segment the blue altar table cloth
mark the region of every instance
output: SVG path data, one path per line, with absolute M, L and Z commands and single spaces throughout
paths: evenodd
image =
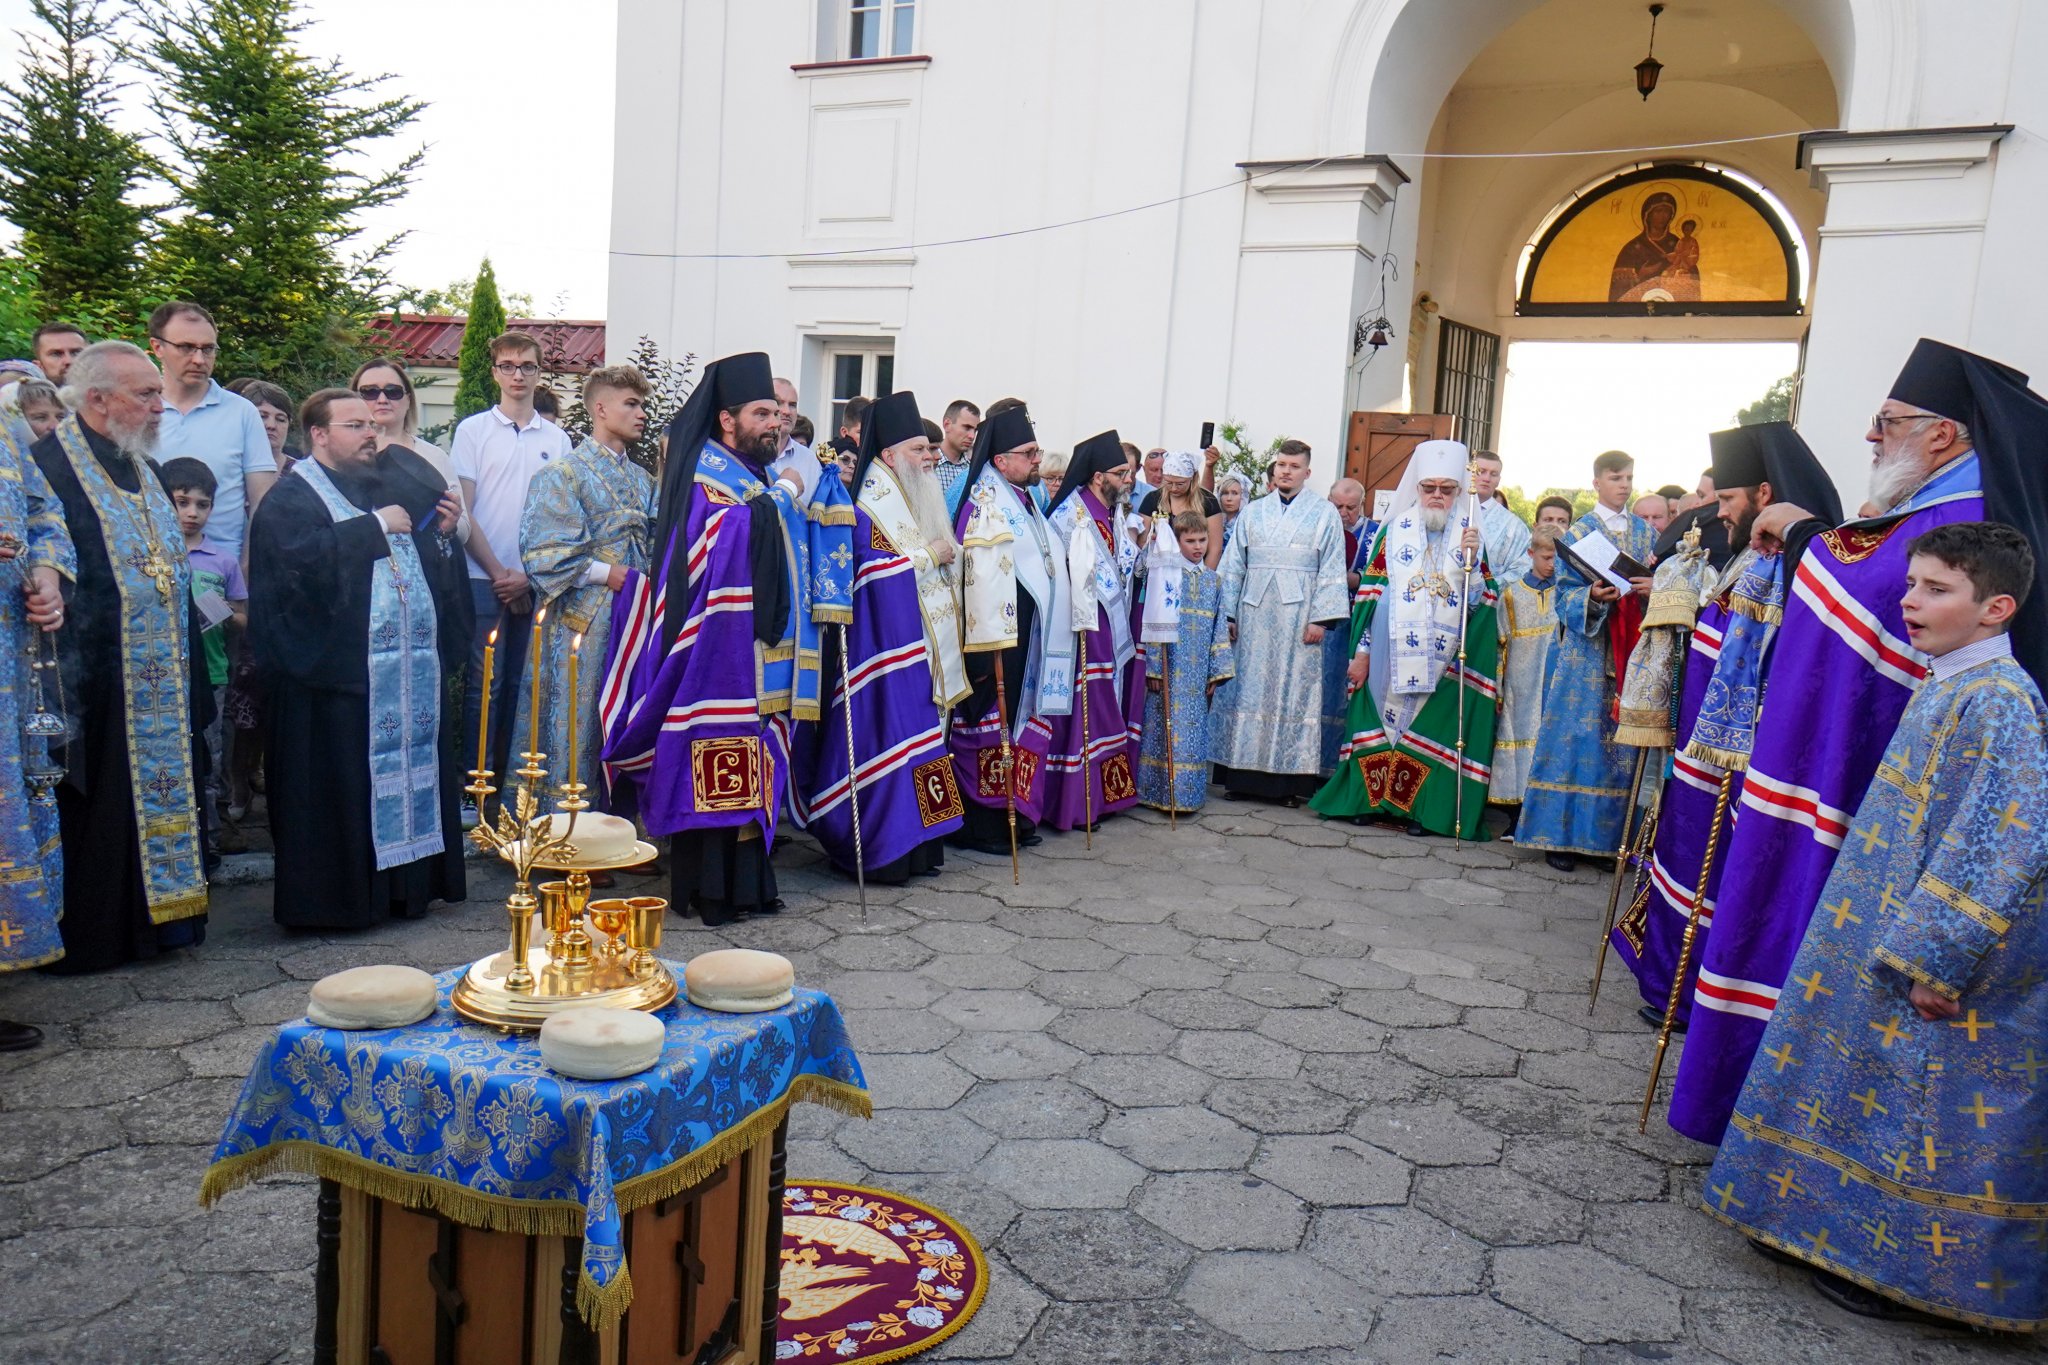
M 822 992 L 799 989 L 788 1006 L 758 1014 L 715 1014 L 678 999 L 655 1014 L 668 1028 L 665 1049 L 653 1069 L 616 1081 L 580 1082 L 547 1069 L 534 1034 L 505 1034 L 464 1020 L 448 1002 L 466 967 L 440 973 L 438 1012 L 414 1026 L 345 1032 L 297 1020 L 284 1024 L 253 1065 L 201 1186 L 204 1205 L 274 1169 L 310 1172 L 411 1207 L 426 1207 L 464 1224 L 526 1234 L 583 1238 L 579 1307 L 594 1326 L 615 1322 L 632 1298 L 622 1248 L 624 1212 L 688 1189 L 772 1129 L 792 1102 L 807 1100 L 865 1116 L 869 1111 L 864 1077 L 836 1004 Z

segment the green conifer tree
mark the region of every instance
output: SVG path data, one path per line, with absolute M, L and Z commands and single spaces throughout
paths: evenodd
M 120 311 L 133 306 L 140 244 L 152 212 L 133 198 L 148 163 L 139 141 L 110 123 L 120 85 L 112 75 L 111 21 L 102 14 L 101 0 L 31 0 L 31 11 L 43 33 L 23 35 L 21 71 L 15 82 L 0 84 L 0 213 L 21 231 L 21 253 L 36 274 L 32 297 L 43 318 L 73 317 L 85 304 Z
M 156 267 L 180 275 L 186 292 L 212 310 L 221 328 L 222 372 L 261 375 L 300 393 L 350 372 L 364 350 L 364 327 L 387 283 L 382 264 L 397 240 L 360 244 L 359 214 L 400 198 L 425 153 L 417 149 L 386 170 L 362 169 L 382 158 L 378 144 L 404 131 L 424 106 L 381 91 L 387 77 L 358 77 L 335 59 L 311 55 L 298 0 L 154 0 L 133 10 L 141 32 L 135 53 L 150 79 L 151 107 L 161 125 L 163 173 L 184 210 L 167 221 L 158 241 Z
M 506 317 L 490 260 L 486 257 L 482 263 L 471 293 L 470 306 L 458 360 L 459 379 L 454 402 L 455 418 L 458 422 L 493 405 L 497 400 L 497 390 L 493 381 L 489 345 L 492 339 L 506 330 Z

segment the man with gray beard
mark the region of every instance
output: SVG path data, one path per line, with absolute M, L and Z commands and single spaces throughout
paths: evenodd
M 30 451 L 61 503 L 78 559 L 77 587 L 58 638 L 68 736 L 50 752 L 67 772 L 57 791 L 64 870 L 63 959 L 50 970 L 87 973 L 203 940 L 208 893 L 201 865 L 202 834 L 196 800 L 205 759 L 195 739 L 212 717 L 211 689 L 191 686 L 193 663 L 203 659 L 181 530 L 152 456 L 164 407 L 162 378 L 147 354 L 126 342 L 108 341 L 85 348 L 68 373 L 65 400 L 71 412 Z

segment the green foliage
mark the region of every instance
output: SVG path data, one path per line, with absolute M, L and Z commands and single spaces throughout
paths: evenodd
M 506 316 L 497 288 L 494 269 L 486 256 L 473 285 L 465 328 L 458 358 L 458 385 L 454 402 L 454 419 L 458 422 L 495 404 L 497 395 L 489 352 L 489 341 L 506 330 Z
M 1735 418 L 1737 425 L 1751 425 L 1774 421 L 1790 421 L 1792 402 L 1798 376 L 1787 375 L 1774 382 L 1760 399 L 1738 411 Z
M 1537 509 L 1542 500 L 1553 495 L 1565 497 L 1572 502 L 1574 521 L 1594 506 L 1597 499 L 1593 491 L 1588 489 L 1547 488 L 1532 496 L 1524 493 L 1520 487 L 1504 487 L 1501 491 L 1512 511 L 1525 522 L 1533 526 Z
M 35 310 L 45 319 L 71 314 L 94 302 L 126 313 L 134 310 L 141 242 L 154 214 L 132 198 L 146 170 L 146 157 L 138 140 L 111 125 L 121 85 L 112 77 L 113 25 L 101 12 L 101 0 L 30 0 L 33 17 L 47 33 L 22 37 L 22 71 L 14 83 L 0 84 L 0 212 L 20 230 L 22 255 L 33 264 L 30 286 Z
M 424 106 L 378 91 L 387 77 L 356 77 L 336 59 L 312 56 L 301 43 L 308 26 L 293 0 L 154 0 L 131 10 L 140 31 L 133 55 L 149 78 L 150 100 L 166 150 L 159 169 L 180 203 L 159 234 L 151 269 L 180 275 L 188 295 L 206 304 L 220 323 L 223 373 L 258 374 L 301 393 L 351 371 L 369 346 L 365 327 L 387 282 L 382 266 L 396 238 L 358 249 L 357 215 L 401 197 L 424 154 L 418 149 L 384 172 L 357 170 L 384 140 L 404 131 Z
M 1265 489 L 1265 475 L 1281 444 L 1290 439 L 1286 434 L 1276 435 L 1261 449 L 1256 449 L 1243 422 L 1233 418 L 1225 421 L 1218 426 L 1216 437 L 1221 456 L 1216 471 L 1217 476 L 1232 472 L 1244 475 L 1250 482 L 1253 494 L 1257 495 Z
M 396 309 L 418 313 L 467 317 L 473 307 L 475 280 L 461 279 L 451 282 L 445 287 L 428 289 L 406 288 L 394 295 L 391 306 Z M 533 295 L 520 291 L 508 291 L 500 296 L 510 316 L 528 318 L 538 316 Z
M 35 265 L 19 256 L 0 256 L 0 356 L 30 357 L 32 332 L 42 322 L 59 321 L 75 324 L 90 340 L 118 339 L 144 345 L 147 313 L 159 302 L 168 300 L 144 292 L 135 303 L 120 299 L 102 299 L 92 302 L 77 301 L 55 312 L 45 311 L 42 290 Z

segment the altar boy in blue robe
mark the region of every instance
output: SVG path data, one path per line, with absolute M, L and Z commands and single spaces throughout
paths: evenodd
M 1934 1317 L 1995 1329 L 2032 1332 L 2048 1325 L 2048 1259 L 2041 1230 L 2048 1225 L 2048 1083 L 2048 920 L 2040 914 L 2048 845 L 2048 710 L 2035 683 L 2014 659 L 2008 630 L 2035 580 L 2034 554 L 2018 530 L 1987 522 L 1957 522 L 1924 533 L 1911 544 L 1903 611 L 1913 646 L 1931 657 L 1931 673 L 1906 708 L 1827 882 L 1705 1185 L 1705 1210 L 1747 1233 L 1764 1254 L 1813 1267 L 1816 1288 L 1845 1309 L 1872 1317 Z

